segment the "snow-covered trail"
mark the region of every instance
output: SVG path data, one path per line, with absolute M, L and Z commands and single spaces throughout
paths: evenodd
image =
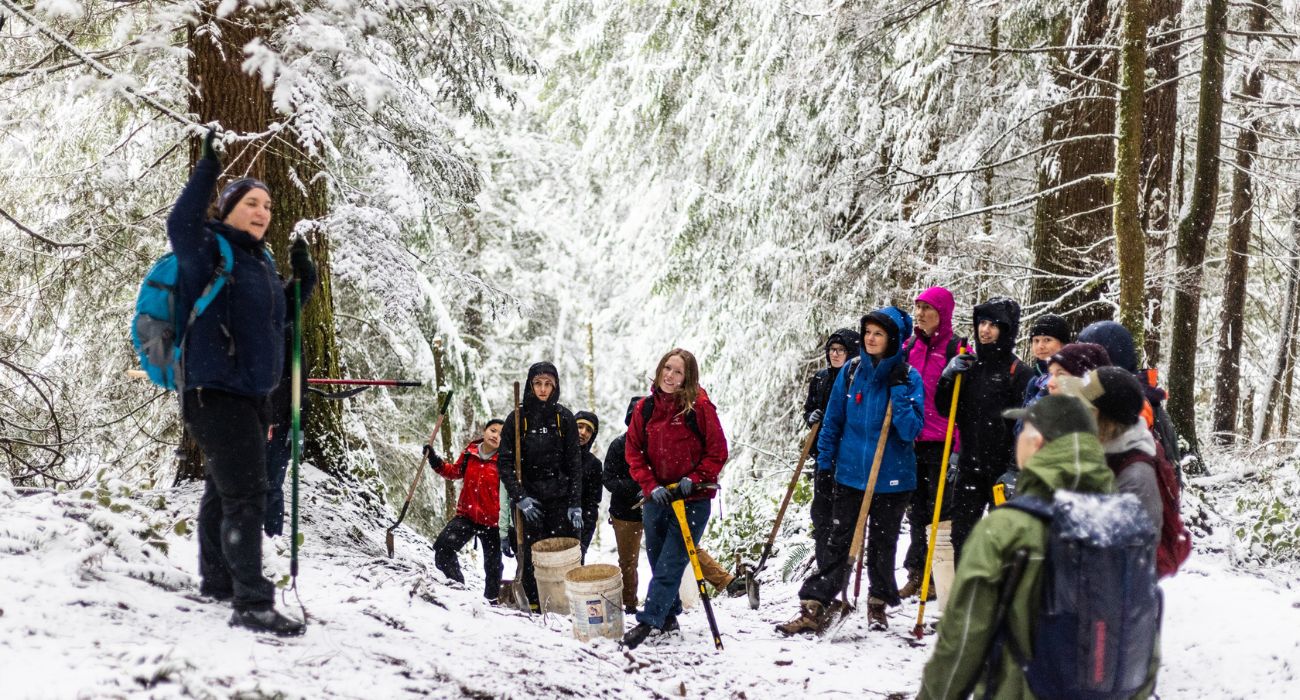
M 189 600 L 196 553 L 192 533 L 179 534 L 170 526 L 195 512 L 198 492 L 194 487 L 109 498 L 111 508 L 71 495 L 0 493 L 0 675 L 3 698 L 138 697 L 301 697 L 382 698 L 416 696 L 456 698 L 643 697 L 910 697 L 915 693 L 929 647 L 911 648 L 903 638 L 916 612 L 914 603 L 893 612 L 891 633 L 867 633 L 863 616 L 852 617 L 833 640 L 781 639 L 770 628 L 794 612 L 796 583 L 766 582 L 762 609 L 751 611 L 743 598 L 714 601 L 726 649 L 715 653 L 702 612 L 690 610 L 682 619 L 682 633 L 627 653 L 604 639 L 587 645 L 571 639 L 569 621 L 556 616 L 534 617 L 486 605 L 480 598 L 477 561 L 463 561 L 470 585 L 452 586 L 434 569 L 428 541 L 402 530 L 394 561 L 383 556 L 383 522 L 351 505 L 324 476 L 310 472 L 299 589 L 313 620 L 305 637 L 280 641 L 227 627 L 228 607 Z M 1231 571 L 1220 554 L 1199 554 L 1168 584 L 1161 697 L 1294 697 L 1300 646 L 1300 610 L 1292 605 L 1300 593 L 1258 575 Z M 287 552 L 278 543 L 268 551 L 268 569 L 282 574 L 288 570 Z M 613 552 L 599 552 L 593 559 L 612 562 Z

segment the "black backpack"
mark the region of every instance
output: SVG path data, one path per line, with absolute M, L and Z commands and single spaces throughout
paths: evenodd
M 642 430 L 642 435 L 643 445 L 648 439 L 647 427 L 654 410 L 654 397 L 652 393 L 641 400 L 639 409 L 643 421 Z M 687 426 L 696 436 L 702 443 L 706 442 L 704 434 L 700 427 L 699 427 L 695 411 L 693 409 L 685 414 L 684 419 Z
M 1058 490 L 1054 503 L 1029 496 L 1019 496 L 1002 506 L 1026 512 L 1049 524 L 1039 617 L 1033 633 L 1033 658 L 1028 660 L 1013 644 L 1007 646 L 1023 670 L 1032 693 L 1043 698 L 1102 700 L 1128 698 L 1145 685 L 1161 620 L 1162 602 L 1155 567 L 1157 539 L 1154 526 L 1135 496 L 1124 494 L 1080 494 Z

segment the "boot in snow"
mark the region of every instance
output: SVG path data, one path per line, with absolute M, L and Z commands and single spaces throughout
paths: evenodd
M 882 631 L 887 630 L 888 626 L 885 603 L 873 598 L 869 599 L 867 608 L 868 614 L 868 629 L 874 631 Z
M 801 600 L 800 613 L 789 621 L 775 627 L 776 631 L 788 636 L 801 633 L 818 633 L 827 626 L 828 616 L 824 605 L 817 600 Z
M 273 608 L 258 609 L 235 610 L 229 621 L 230 626 L 244 627 L 254 631 L 271 633 L 280 636 L 297 636 L 303 634 L 306 626 L 300 621 L 284 616 Z
M 665 633 L 677 631 L 681 628 L 680 627 L 677 617 L 670 613 L 665 619 L 663 626 L 659 629 Z
M 903 599 L 907 599 L 918 595 L 921 588 L 921 571 L 908 569 L 908 579 L 904 586 L 899 589 L 899 596 Z M 935 586 L 932 576 L 927 591 L 927 602 L 936 600 Z
M 731 580 L 724 588 L 728 596 L 733 597 L 739 597 L 747 594 L 747 589 L 745 577 L 733 577 Z
M 639 623 L 626 632 L 623 638 L 623 645 L 629 649 L 634 649 L 642 643 L 650 634 L 653 629 L 652 626 L 646 623 Z

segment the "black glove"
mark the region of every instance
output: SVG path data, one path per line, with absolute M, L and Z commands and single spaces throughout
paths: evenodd
M 947 379 L 953 379 L 956 375 L 967 371 L 974 366 L 976 359 L 974 355 L 969 353 L 963 353 L 956 356 L 947 364 L 942 373 L 942 378 Z
M 811 427 L 821 421 L 824 414 L 822 409 L 816 409 L 808 415 L 807 422 L 808 427 Z
M 909 384 L 910 368 L 908 364 L 900 361 L 892 368 L 889 377 L 889 385 L 891 388 L 897 386 L 906 386 Z
M 444 463 L 443 461 L 429 444 L 425 443 L 422 447 L 423 454 L 431 466 L 435 467 L 441 467 Z
M 220 162 L 219 161 L 214 145 L 217 133 L 216 128 L 210 128 L 207 132 L 202 141 L 201 150 L 201 158 Z
M 316 269 L 310 255 L 307 243 L 302 237 L 296 237 L 291 245 L 290 252 L 290 261 L 294 276 L 300 280 L 314 280 L 316 276 Z
M 513 538 L 507 535 L 501 538 L 501 551 L 502 555 L 512 558 L 515 556 L 514 543 Z
M 1016 485 L 1019 474 L 1019 469 L 1010 469 L 997 479 L 996 484 L 1001 484 L 1004 488 L 1003 494 L 1006 500 L 1010 500 L 1015 497 L 1016 489 Z
M 958 467 L 959 463 L 959 456 L 956 452 L 950 455 L 946 478 L 947 483 L 950 487 L 956 485 L 959 479 L 959 471 Z

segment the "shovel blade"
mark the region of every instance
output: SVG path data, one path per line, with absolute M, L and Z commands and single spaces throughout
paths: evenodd
M 760 606 L 760 596 L 759 583 L 752 573 L 746 573 L 745 586 L 750 608 L 756 611 Z
M 388 530 L 386 533 L 386 537 L 385 541 L 387 554 L 388 558 L 393 558 L 394 554 L 394 534 L 392 530 Z

